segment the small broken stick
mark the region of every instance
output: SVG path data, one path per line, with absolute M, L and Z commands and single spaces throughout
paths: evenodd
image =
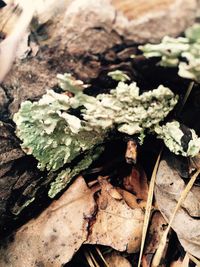
M 127 142 L 127 147 L 125 155 L 126 161 L 129 164 L 136 164 L 137 162 L 137 142 L 136 140 L 131 138 L 131 140 L 130 138 Z

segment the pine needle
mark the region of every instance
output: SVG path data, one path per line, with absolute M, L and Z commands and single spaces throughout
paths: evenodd
M 181 106 L 178 112 L 178 114 L 179 116 L 182 111 L 184 107 L 184 106 L 188 99 L 194 86 L 194 81 L 190 82 L 185 95 L 183 100 L 181 104 Z
M 101 252 L 99 248 L 97 247 L 96 246 L 96 250 L 98 254 L 102 260 L 106 267 L 110 267 L 109 266 Z
M 184 189 L 181 194 L 177 204 L 172 215 L 167 228 L 166 229 L 162 237 L 158 248 L 154 256 L 152 264 L 152 267 L 158 267 L 160 263 L 163 253 L 167 241 L 167 237 L 173 221 L 177 212 L 181 205 L 184 201 L 187 196 L 188 193 L 191 189 L 196 179 L 200 172 L 200 170 L 197 170 L 193 176 L 191 178 L 189 182 Z
M 140 267 L 145 243 L 145 241 L 147 233 L 148 226 L 150 218 L 152 205 L 154 189 L 156 177 L 157 172 L 161 156 L 162 150 L 161 150 L 156 161 L 153 171 L 149 187 L 147 202 L 146 207 L 144 222 L 143 227 L 142 236 L 140 252 L 138 264 L 138 267 Z
M 90 267 L 96 267 L 98 266 L 94 265 L 93 261 L 90 255 L 86 250 L 84 253 L 87 261 Z
M 187 251 L 187 254 L 190 260 L 194 262 L 195 263 L 197 267 L 200 267 L 200 261 L 195 257 L 189 253 Z
M 89 253 L 92 260 L 96 267 L 100 267 L 100 266 L 96 260 L 92 252 L 90 250 Z

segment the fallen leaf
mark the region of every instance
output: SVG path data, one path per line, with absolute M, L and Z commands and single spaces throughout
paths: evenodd
M 132 266 L 128 260 L 124 257 L 120 255 L 120 254 L 116 252 L 113 252 L 105 256 L 105 259 L 108 265 L 108 266 L 113 267 L 130 267 Z
M 118 192 L 122 195 L 121 196 L 129 207 L 133 209 L 135 208 L 139 208 L 139 207 L 144 210 L 145 210 L 146 205 L 146 201 L 140 200 L 138 201 L 137 197 L 131 193 L 120 188 L 117 188 Z
M 9 267 L 45 266 L 46 267 L 58 267 L 68 262 L 83 243 L 98 244 L 109 246 L 121 251 L 126 251 L 130 253 L 139 251 L 144 217 L 144 209 L 138 204 L 134 195 L 123 190 L 114 187 L 108 182 L 107 178 L 99 177 L 100 186 L 95 185 L 94 187 L 88 188 L 83 178 L 79 177 L 75 181 L 62 196 L 62 197 L 55 201 L 37 218 L 32 220 L 20 228 L 14 235 L 11 241 L 9 239 L 3 241 L 0 251 L 0 266 Z M 100 190 L 97 196 L 94 201 L 94 193 Z M 125 201 L 127 198 L 126 194 L 128 194 L 129 201 Z M 134 203 L 130 208 L 129 203 Z
M 119 251 L 126 251 L 129 253 L 137 252 L 140 246 L 142 231 L 144 217 L 144 213 L 138 204 L 138 206 L 133 208 L 129 207 L 122 195 L 122 199 L 113 198 L 109 192 L 111 191 L 113 187 L 108 181 L 104 179 L 100 179 L 101 193 L 97 201 L 98 206 L 98 210 L 95 221 L 91 229 L 88 239 L 85 243 L 94 244 L 99 244 L 109 246 Z M 135 202 L 135 197 L 133 194 L 132 197 Z
M 148 194 L 146 206 L 144 221 L 142 233 L 141 245 L 140 249 L 139 258 L 137 265 L 139 267 L 140 267 L 143 253 L 146 237 L 148 228 L 151 215 L 152 207 L 154 192 L 156 177 L 157 172 L 160 161 L 161 156 L 162 152 L 162 149 L 161 149 L 154 166 L 150 181 Z
M 200 154 L 199 152 L 196 156 L 190 159 L 191 165 L 190 167 L 193 169 L 200 168 Z
M 167 240 L 168 235 L 171 229 L 172 224 L 176 215 L 180 208 L 183 204 L 185 200 L 192 188 L 197 178 L 200 173 L 200 170 L 197 170 L 191 177 L 189 181 L 182 192 L 181 193 L 177 203 L 175 207 L 169 220 L 168 226 L 164 232 L 162 237 L 158 248 L 154 256 L 152 264 L 152 267 L 157 267 L 159 266 L 166 246 Z
M 140 168 L 134 166 L 130 175 L 124 178 L 123 184 L 126 190 L 127 190 L 133 193 L 137 196 L 137 199 L 141 199 L 145 201 L 147 200 L 148 192 L 148 187 L 147 178 L 145 172 Z
M 7 242 L 0 250 L 0 266 L 9 267 L 30 267 L 34 266 L 59 267 L 68 262 L 86 239 L 88 234 L 89 219 L 93 216 L 96 205 L 93 196 L 93 191 L 88 188 L 83 178 L 79 176 L 68 190 L 64 193 L 62 197 L 55 201 L 37 218 L 32 220 L 20 228 L 15 235 L 12 240 Z
M 181 206 L 176 214 L 174 219 L 172 223 L 172 227 L 177 234 L 180 241 L 185 250 L 196 257 L 200 258 L 200 221 L 198 217 L 200 216 L 200 187 L 194 186 L 188 194 L 185 200 Z M 164 217 L 167 221 L 171 218 L 172 214 L 179 199 L 181 192 L 184 190 L 185 186 L 184 182 L 176 170 L 172 168 L 173 154 L 165 154 L 160 163 L 157 175 L 155 191 L 155 195 L 158 207 Z

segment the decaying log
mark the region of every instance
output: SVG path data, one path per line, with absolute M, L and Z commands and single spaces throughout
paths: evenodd
M 157 42 L 165 35 L 177 36 L 182 33 L 185 28 L 194 22 L 196 14 L 197 0 L 139 0 L 135 1 L 127 0 L 122 1 L 118 0 L 79 0 L 67 1 L 63 0 L 55 4 L 63 7 L 55 14 L 55 8 L 49 8 L 48 19 L 40 13 L 29 34 L 24 37 L 23 44 L 26 44 L 24 51 L 28 50 L 29 54 L 23 53 L 23 59 L 18 57 L 9 73 L 0 88 L 0 106 L 1 110 L 0 119 L 5 122 L 12 122 L 12 116 L 19 108 L 21 102 L 28 99 L 35 100 L 45 93 L 47 88 L 57 87 L 56 73 L 70 72 L 83 81 L 89 83 L 101 75 L 102 71 L 117 68 L 123 64 L 131 68 L 130 54 L 134 54 L 136 43 Z M 10 126 L 6 123 L 1 123 L 0 128 L 1 138 L 6 139 L 0 145 L 0 159 L 6 154 L 6 162 L 0 161 L 0 181 L 1 185 L 0 196 L 0 217 L 9 213 L 13 213 L 13 206 L 16 214 L 21 209 L 15 205 L 17 201 L 16 197 L 24 194 L 24 198 L 21 202 L 21 206 L 29 200 L 28 189 L 33 183 L 35 191 L 40 174 L 32 157 L 27 158 L 20 149 L 19 142 L 14 135 L 14 125 Z M 26 162 L 34 162 L 28 165 Z M 2 36 L 7 33 L 2 32 Z

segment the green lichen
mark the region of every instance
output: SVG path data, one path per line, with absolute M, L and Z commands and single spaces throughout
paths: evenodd
M 194 24 L 193 26 L 187 29 L 185 33 L 185 37 L 172 38 L 167 36 L 165 36 L 160 44 L 148 44 L 139 47 L 143 52 L 145 57 L 149 58 L 154 57 L 161 57 L 160 65 L 166 67 L 179 67 L 179 72 L 178 72 L 181 77 L 191 79 L 200 82 L 200 24 Z
M 145 137 L 146 132 L 150 132 L 155 131 L 165 142 L 171 151 L 176 151 L 166 139 L 166 134 L 162 134 L 157 129 L 159 124 L 168 114 L 173 109 L 177 102 L 177 98 L 171 90 L 161 85 L 157 89 L 139 94 L 139 89 L 135 83 L 127 84 L 123 82 L 119 82 L 117 88 L 112 90 L 107 94 L 100 94 L 96 97 L 89 96 L 85 94 L 79 88 L 74 88 L 76 83 L 69 85 L 69 76 L 59 76 L 61 83 L 62 90 L 73 92 L 74 97 L 67 93 L 59 94 L 50 89 L 39 101 L 33 103 L 29 101 L 23 102 L 20 109 L 14 118 L 17 128 L 16 132 L 18 137 L 22 140 L 21 148 L 28 154 L 32 154 L 39 162 L 38 167 L 44 171 L 45 167 L 48 171 L 58 172 L 57 178 L 50 185 L 49 196 L 53 197 L 64 188 L 72 178 L 88 167 L 98 156 L 101 153 L 102 147 L 96 147 L 102 144 L 107 137 L 113 131 L 117 131 L 130 135 L 138 134 L 141 142 Z M 78 163 L 70 165 L 72 162 L 77 162 L 76 157 L 82 158 Z M 78 107 L 81 116 L 74 115 Z M 191 142 L 189 150 L 193 151 L 194 147 Z M 62 167 L 62 171 L 59 171 Z
M 125 82 L 128 81 L 130 81 L 130 77 L 122 71 L 120 70 L 116 70 L 114 71 L 108 72 L 108 76 L 110 76 L 113 80 Z
M 74 166 L 70 168 L 70 167 L 60 172 L 56 178 L 55 181 L 52 182 L 48 194 L 50 198 L 54 198 L 60 191 L 64 189 L 74 176 L 78 175 L 80 172 L 88 168 L 92 163 L 92 162 L 96 160 L 103 151 L 104 150 L 103 146 L 99 146 L 101 147 L 98 147 L 89 151 L 89 152 L 84 155 L 83 159 Z
M 136 85 L 136 83 L 126 84 L 124 82 L 120 82 L 115 90 L 111 90 L 109 94 L 101 94 L 96 97 L 93 102 L 87 103 L 83 103 L 86 109 L 82 111 L 83 117 L 87 123 L 89 130 L 98 129 L 102 132 L 102 129 L 107 131 L 112 129 L 115 127 L 120 132 L 130 135 L 139 134 L 143 140 L 144 131 L 153 127 L 165 118 L 177 103 L 177 99 L 171 90 L 161 85 L 156 89 L 144 93 L 140 95 L 139 93 L 139 89 Z
M 16 209 L 12 209 L 12 214 L 16 215 L 17 216 L 18 215 L 27 207 L 33 202 L 35 201 L 35 197 L 32 197 L 32 198 L 25 201 L 25 203 L 24 203 L 19 207 Z
M 61 168 L 67 163 L 69 163 L 79 155 L 91 149 L 96 145 L 102 143 L 109 132 L 115 129 L 128 135 L 139 134 L 143 140 L 145 131 L 153 127 L 165 118 L 177 103 L 177 99 L 171 90 L 161 85 L 156 89 L 140 94 L 135 82 L 128 85 L 123 82 L 119 82 L 118 86 L 108 94 L 100 94 L 96 97 L 88 96 L 78 89 L 73 89 L 69 86 L 69 91 L 77 92 L 74 97 L 70 97 L 66 94 L 59 94 L 50 89 L 38 102 L 33 102 L 27 101 L 22 104 L 20 110 L 13 116 L 17 127 L 17 135 L 22 141 L 21 145 L 24 151 L 28 154 L 32 154 L 39 162 L 38 168 L 45 169 L 55 171 Z M 81 113 L 81 117 L 74 116 L 72 111 L 78 107 L 82 107 Z M 62 88 L 67 87 L 69 83 L 64 84 L 65 76 L 63 76 L 63 81 Z
M 169 149 L 169 150 L 178 155 L 195 157 L 193 156 L 197 155 L 200 150 L 200 139 L 196 134 L 194 130 L 192 129 L 187 128 L 187 133 L 188 135 L 188 131 L 191 135 L 191 139 L 190 137 L 186 145 L 183 145 L 183 141 L 184 137 L 186 134 L 181 128 L 180 122 L 174 121 L 173 122 L 169 122 L 162 126 L 157 125 L 154 129 L 154 130 L 157 135 L 157 137 L 163 140 L 165 144 Z
M 199 139 L 193 130 L 191 130 L 191 137 L 186 151 L 181 144 L 181 139 L 183 135 L 179 126 L 178 122 L 169 123 L 161 127 L 158 123 L 162 122 L 177 103 L 177 98 L 170 89 L 161 85 L 156 89 L 139 94 L 139 89 L 135 83 L 127 84 L 123 82 L 119 82 L 117 87 L 106 94 L 100 94 L 95 97 L 85 94 L 82 89 L 84 88 L 82 82 L 73 80 L 69 74 L 59 75 L 60 86 L 65 93 L 57 93 L 52 90 L 48 90 L 46 94 L 37 102 L 33 102 L 27 101 L 22 104 L 20 110 L 14 116 L 14 120 L 16 124 L 16 134 L 22 141 L 21 148 L 28 154 L 32 154 L 38 161 L 38 167 L 43 170 L 46 169 L 58 177 L 51 184 L 48 196 L 53 197 L 65 187 L 73 177 L 77 175 L 83 170 L 88 168 L 95 159 L 99 156 L 102 151 L 102 145 L 107 137 L 111 137 L 114 132 L 118 131 L 128 135 L 138 134 L 141 145 L 145 137 L 146 133 L 156 133 L 158 137 L 162 139 L 166 145 L 172 152 L 186 156 L 193 156 L 199 152 Z
M 22 104 L 18 113 L 14 115 L 14 120 L 17 126 L 17 130 L 16 132 L 18 136 L 23 142 L 21 145 L 22 149 L 28 154 L 32 154 L 39 162 L 38 167 L 43 170 L 45 169 L 55 171 L 64 166 L 64 164 L 69 163 L 77 156 L 87 150 L 92 148 L 103 140 L 104 136 L 102 131 L 100 135 L 97 131 L 88 131 L 81 120 L 77 117 L 68 113 L 68 111 L 73 105 L 78 106 L 79 101 L 75 98 L 71 98 L 64 94 L 56 94 L 53 90 L 49 90 L 38 102 L 33 102 L 27 101 Z

